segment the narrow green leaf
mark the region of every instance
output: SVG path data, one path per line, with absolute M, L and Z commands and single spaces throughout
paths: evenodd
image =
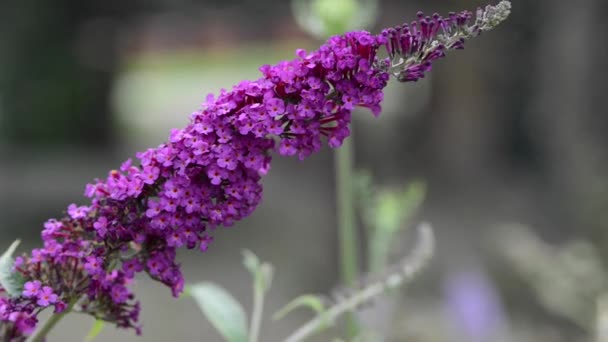
M 246 268 L 251 274 L 254 279 L 254 285 L 255 291 L 267 292 L 270 287 L 272 280 L 274 271 L 272 266 L 268 263 L 261 263 L 258 257 L 254 253 L 249 250 L 243 250 L 243 263 Z
M 22 276 L 19 272 L 13 272 L 12 268 L 14 264 L 14 260 L 12 256 L 20 243 L 20 240 L 15 240 L 9 247 L 0 257 L 0 285 L 6 292 L 10 296 L 19 296 L 22 292 L 24 280 Z
M 260 265 L 260 263 L 259 258 L 251 251 L 246 249 L 242 251 L 243 257 L 243 263 L 246 268 L 250 273 L 255 274 L 257 271 Z
M 273 315 L 273 319 L 276 320 L 282 319 L 288 313 L 299 307 L 309 307 L 319 315 L 325 314 L 325 306 L 321 297 L 317 295 L 308 294 L 306 295 L 302 295 L 296 298 L 289 303 L 279 311 Z
M 246 320 L 247 321 L 245 312 L 241 305 L 223 288 L 213 283 L 205 282 L 190 286 L 190 293 L 206 317 L 218 331 L 223 338 L 228 342 L 246 342 L 248 333 Z
M 96 339 L 96 337 L 100 334 L 103 329 L 105 325 L 105 323 L 103 320 L 97 319 L 93 325 L 85 339 L 85 342 L 91 342 Z

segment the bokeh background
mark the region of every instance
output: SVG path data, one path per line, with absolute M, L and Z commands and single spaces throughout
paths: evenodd
M 376 120 L 367 112 L 356 113 L 354 121 L 356 166 L 372 173 L 376 186 L 389 189 L 417 179 L 426 182 L 427 198 L 414 219 L 432 222 L 439 243 L 432 265 L 401 293 L 401 303 L 390 310 L 391 315 L 377 315 L 388 341 L 608 341 L 602 333 L 607 280 L 604 271 L 608 255 L 608 118 L 606 110 L 608 3 L 604 0 L 556 1 L 551 0 L 515 1 L 510 20 L 437 63 L 431 75 L 416 84 L 392 84 L 387 90 L 383 114 Z M 289 1 L 243 0 L 68 1 L 21 0 L 0 2 L 0 243 L 7 247 L 15 238 L 24 238 L 23 251 L 39 244 L 38 234 L 45 219 L 59 216 L 68 204 L 83 202 L 83 186 L 141 150 L 163 143 L 171 127 L 182 127 L 208 94 L 244 79 L 258 78 L 258 66 L 293 57 L 296 47 L 314 48 L 320 43 L 296 24 Z M 241 250 L 246 247 L 274 265 L 277 272 L 267 307 L 270 314 L 301 293 L 329 293 L 339 282 L 332 150 L 327 149 L 303 162 L 277 157 L 265 182 L 265 201 L 252 216 L 230 228 L 217 230 L 212 248 L 204 254 L 194 252 L 181 255 L 188 282 L 207 280 L 221 283 L 249 308 L 251 299 L 249 274 L 241 266 Z M 99 341 L 221 341 L 216 333 L 189 298 L 173 299 L 167 289 L 144 278 L 135 285 L 143 305 L 144 337 L 109 327 L 99 337 Z M 485 5 L 479 0 L 380 0 L 373 31 L 413 19 L 417 10 L 443 13 Z M 298 311 L 278 323 L 265 320 L 262 341 L 279 341 L 311 316 Z M 54 341 L 82 341 L 93 321 L 88 317 L 69 317 L 51 336 Z M 340 334 L 338 330 L 317 339 L 323 342 Z M 365 255 L 365 242 L 361 242 L 361 255 Z M 411 234 L 402 237 L 405 247 Z

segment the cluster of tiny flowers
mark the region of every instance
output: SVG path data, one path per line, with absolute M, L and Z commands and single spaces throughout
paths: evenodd
M 391 28 L 383 30 L 380 35 L 380 43 L 385 46 L 389 56 L 388 60 L 384 62 L 384 68 L 390 71 L 399 81 L 404 82 L 416 81 L 424 77 L 425 73 L 431 70 L 433 61 L 440 58 L 444 57 L 447 50 L 458 49 L 463 49 L 465 40 L 478 36 L 483 32 L 490 30 L 506 19 L 510 13 L 511 5 L 509 1 L 502 1 L 497 5 L 478 9 L 474 21 L 472 21 L 473 13 L 466 11 L 458 13 L 451 12 L 446 19 L 437 14 L 426 16 L 421 12 L 418 13 L 418 20 Z
M 186 128 L 173 130 L 167 143 L 137 154 L 137 163 L 128 160 L 117 170 L 110 171 L 107 178 L 88 185 L 84 193 L 92 202 L 85 206 L 70 205 L 64 218 L 46 221 L 42 235 L 45 246 L 17 259 L 13 268 L 26 280 L 21 295 L 0 297 L 0 321 L 7 341 L 20 341 L 35 328 L 38 312 L 52 305 L 56 313 L 68 310 L 84 312 L 122 327 L 140 329 L 138 325 L 139 305 L 129 287 L 137 273 L 146 272 L 150 277 L 167 285 L 176 297 L 183 291 L 184 279 L 176 259 L 176 250 L 181 247 L 206 251 L 212 240 L 210 233 L 215 227 L 228 226 L 252 213 L 262 199 L 261 177 L 269 171 L 272 151 L 304 159 L 321 148 L 324 138 L 331 147 L 339 147 L 348 135 L 351 113 L 355 107 L 367 107 L 375 115 L 380 114 L 383 91 L 391 74 L 386 65 L 396 55 L 432 62 L 436 55 L 423 55 L 440 28 L 447 35 L 452 27 L 464 28 L 470 15 L 462 13 L 446 19 L 420 19 L 418 24 L 387 30 L 376 36 L 363 31 L 334 36 L 315 52 L 297 50 L 297 59 L 259 68 L 263 76 L 255 81 L 243 81 L 228 91 L 222 90 L 217 98 L 210 95 L 200 110 L 193 113 Z M 399 76 L 400 80 L 417 80 L 417 66 L 410 64 Z M 388 61 L 377 56 L 380 46 L 386 46 L 389 53 Z M 459 40 L 446 48 L 461 48 Z

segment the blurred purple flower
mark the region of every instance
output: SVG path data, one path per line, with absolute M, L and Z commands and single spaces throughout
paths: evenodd
M 504 318 L 500 301 L 495 289 L 488 279 L 479 270 L 471 270 L 458 273 L 454 273 L 450 274 L 444 284 L 444 291 L 446 298 L 446 308 L 450 321 L 456 324 L 457 329 L 464 341 L 471 342 L 479 342 L 496 341 L 497 335 L 501 334 L 505 324 Z

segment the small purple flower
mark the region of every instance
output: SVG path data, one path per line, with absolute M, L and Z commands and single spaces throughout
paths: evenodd
M 294 155 L 297 153 L 297 149 L 293 142 L 292 142 L 288 139 L 286 139 L 281 141 L 279 151 L 280 154 L 285 156 L 289 156 Z
M 157 200 L 149 200 L 147 204 L 148 204 L 148 208 L 146 212 L 146 216 L 149 218 L 152 218 L 157 216 L 161 213 L 162 209 L 160 202 Z
M 220 168 L 213 165 L 213 166 L 209 167 L 207 174 L 211 182 L 211 184 L 215 185 L 219 185 L 221 182 L 224 177 L 225 179 L 225 174 L 224 170 Z
M 261 168 L 263 164 L 264 160 L 264 156 L 261 154 L 251 153 L 249 156 L 245 157 L 245 167 L 249 168 L 253 170 L 257 170 Z
M 107 233 L 108 221 L 106 217 L 101 215 L 93 225 L 94 229 L 96 230 L 98 235 L 102 238 L 104 238 Z
M 204 155 L 205 153 L 209 152 L 209 143 L 203 140 L 196 140 L 198 141 L 192 143 L 191 148 L 192 146 L 193 151 L 192 153 L 196 156 Z
M 65 302 L 61 301 L 57 301 L 54 306 L 55 307 L 53 312 L 56 314 L 59 313 L 63 312 L 67 308 L 67 304 Z
M 103 271 L 103 262 L 101 258 L 93 256 L 90 256 L 86 258 L 86 262 L 83 267 L 84 267 L 85 271 L 87 271 L 89 275 L 94 276 L 100 275 Z
M 126 302 L 128 299 L 130 294 L 128 290 L 125 286 L 121 285 L 114 285 L 112 288 L 111 293 L 111 297 L 114 302 L 120 304 Z
M 168 197 L 162 197 L 160 200 L 160 208 L 165 211 L 168 212 L 175 212 L 177 208 L 178 204 L 178 198 L 176 197 L 166 198 Z
M 282 122 L 277 120 L 269 120 L 269 123 L 267 120 L 266 124 L 265 122 L 266 128 L 270 134 L 279 135 L 281 135 L 284 131 L 284 129 L 282 125 Z
M 147 262 L 147 268 L 150 275 L 154 276 L 158 276 L 165 268 L 166 267 L 164 262 L 158 258 L 150 258 Z
M 181 204 L 184 209 L 186 213 L 191 214 L 200 210 L 200 203 L 198 199 L 193 196 L 189 196 L 189 197 L 184 198 L 181 203 Z
M 204 121 L 196 124 L 195 124 L 194 128 L 196 132 L 206 135 L 213 132 L 214 130 L 213 126 L 209 123 Z
M 204 252 L 208 250 L 210 244 L 213 240 L 213 237 L 212 237 L 208 235 L 205 235 L 200 238 L 200 244 L 199 249 Z
M 144 268 L 142 263 L 136 258 L 131 259 L 123 262 L 122 267 L 123 272 L 124 272 L 126 277 L 130 278 L 134 278 L 135 273 L 141 272 Z
M 343 107 L 348 110 L 352 110 L 354 108 L 355 104 L 355 99 L 351 96 L 347 94 L 344 94 L 342 98 L 343 103 Z
M 180 247 L 184 245 L 185 241 L 184 242 L 184 237 L 182 233 L 178 228 L 168 235 L 167 239 L 167 245 L 171 247 Z
M 78 206 L 75 204 L 71 204 L 68 208 L 68 213 L 72 219 L 76 220 L 85 218 L 86 217 L 89 210 L 89 208 L 85 206 Z
M 222 144 L 227 144 L 231 139 L 233 134 L 229 128 L 227 127 L 221 127 L 216 130 L 216 134 L 218 138 L 218 142 Z
M 48 286 L 44 286 L 41 291 L 39 291 L 37 298 L 38 298 L 37 303 L 38 306 L 44 307 L 48 306 L 53 303 L 57 302 L 58 296 L 54 293 L 52 288 Z
M 44 228 L 46 228 L 42 231 L 42 235 L 43 239 L 47 239 L 49 238 L 59 231 L 62 227 L 62 223 L 54 219 L 51 219 L 46 222 L 45 221 Z
M 172 198 L 178 198 L 182 195 L 183 191 L 183 189 L 177 184 L 173 181 L 172 180 L 168 180 L 165 184 L 164 186 L 164 190 L 165 196 Z
M 265 107 L 270 117 L 274 117 L 283 114 L 285 110 L 285 104 L 283 100 L 276 98 L 270 98 L 272 99 L 268 99 L 265 103 Z
M 33 281 L 29 281 L 24 284 L 23 296 L 27 298 L 36 297 L 37 297 L 42 287 L 41 282 L 37 280 Z
M 143 171 L 140 176 L 145 184 L 153 184 L 158 178 L 160 173 L 160 169 L 156 166 L 152 167 L 148 166 L 143 168 Z

